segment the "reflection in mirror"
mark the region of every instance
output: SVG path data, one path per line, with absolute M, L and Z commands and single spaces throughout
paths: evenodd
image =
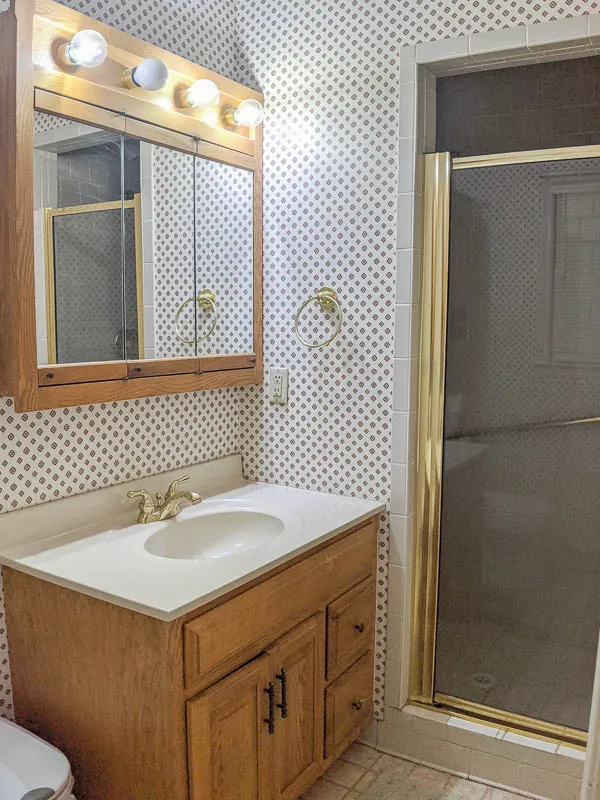
M 138 316 L 143 316 L 143 342 L 139 350 L 128 339 L 126 355 L 128 359 L 195 356 L 195 324 L 193 302 L 185 302 L 195 296 L 194 253 L 194 156 L 189 154 L 129 137 L 124 138 L 124 171 L 127 197 L 127 186 L 141 185 L 141 205 L 142 227 L 141 239 L 142 267 L 138 277 L 137 292 L 143 303 Z M 131 234 L 133 220 L 125 218 L 126 237 Z
M 210 304 L 208 295 L 200 295 L 200 302 L 196 303 L 198 346 L 198 355 L 253 353 L 253 172 L 197 157 L 195 175 L 196 197 L 196 281 L 199 293 L 206 289 L 214 294 L 214 302 Z
M 136 223 L 140 227 L 140 185 L 128 185 L 127 201 L 122 205 L 121 155 L 122 135 L 36 111 L 34 133 L 34 225 L 38 363 L 73 363 L 123 359 L 127 340 L 132 348 L 139 347 L 141 321 L 137 314 L 138 303 L 135 277 L 139 255 L 136 251 Z M 128 235 L 123 236 L 122 214 L 132 221 Z M 126 327 L 124 304 L 128 308 Z

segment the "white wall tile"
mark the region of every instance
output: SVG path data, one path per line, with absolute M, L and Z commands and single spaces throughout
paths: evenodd
M 484 33 L 476 34 L 469 37 L 469 54 L 476 55 L 484 53 L 488 54 L 498 51 L 505 51 L 516 50 L 519 52 L 527 52 L 527 43 L 526 30 L 525 26 L 513 28 L 506 28 L 501 30 Z
M 410 194 L 399 194 L 397 198 L 397 243 L 398 249 L 402 249 L 411 248 L 413 244 L 413 196 Z
M 397 662 L 399 666 L 398 672 L 400 673 L 400 666 L 402 650 L 402 630 L 403 618 L 402 614 L 398 614 L 391 612 L 388 613 L 387 628 L 387 635 L 386 652 L 388 660 Z
M 461 58 L 467 58 L 469 54 L 469 38 L 466 36 L 442 39 L 418 45 L 417 50 L 416 59 L 419 63 L 424 64 Z
M 398 191 L 401 193 L 408 193 L 414 191 L 415 187 L 415 141 L 413 137 L 408 138 L 403 138 L 399 139 L 398 148 Z
M 411 375 L 412 368 L 411 359 L 394 359 L 393 386 L 393 408 L 396 410 L 408 411 L 410 407 Z
M 389 565 L 389 582 L 388 605 L 388 611 L 391 613 L 402 615 L 404 610 L 404 598 L 403 594 L 404 586 L 404 577 L 405 573 L 404 568 L 394 565 Z
M 578 800 L 581 788 L 581 781 L 566 775 L 560 775 L 531 765 L 523 765 L 520 769 L 518 781 L 518 788 L 522 791 L 529 792 L 553 800 Z
M 433 766 L 446 770 L 457 776 L 467 778 L 469 773 L 471 751 L 467 749 L 446 741 L 430 738 L 424 738 L 422 763 L 426 765 Z M 417 721 L 416 719 L 413 728 L 418 732 Z
M 408 566 L 410 562 L 408 543 L 409 538 L 407 528 L 410 517 L 402 516 L 395 514 L 390 514 L 390 564 L 398 566 Z
M 407 466 L 403 464 L 391 464 L 391 476 L 392 480 L 390 509 L 392 514 L 397 514 L 406 516 L 408 512 L 408 499 L 407 495 L 408 491 L 407 482 Z
M 399 708 L 400 688 L 400 676 L 401 666 L 399 661 L 394 661 L 388 658 L 386 662 L 385 683 L 385 705 L 394 708 Z
M 407 304 L 397 304 L 395 308 L 394 352 L 394 358 L 409 358 L 411 355 L 411 306 Z
M 392 417 L 392 463 L 407 464 L 408 460 L 409 424 L 409 412 L 398 412 L 394 411 Z
M 551 44 L 557 46 L 565 42 L 569 42 L 575 40 L 586 39 L 588 36 L 588 20 L 587 16 L 579 16 L 567 19 L 563 19 L 541 25 L 530 25 L 526 27 L 527 41 L 527 46 L 532 47 Z
M 471 758 L 469 772 L 471 778 L 495 783 L 507 787 L 516 787 L 520 770 L 520 766 L 517 762 L 510 760 L 501 758 L 492 754 L 471 750 Z
M 377 747 L 381 750 L 396 755 L 401 755 L 406 758 L 419 762 L 421 762 L 425 749 L 423 737 L 416 735 L 411 731 L 403 731 L 384 722 L 378 725 Z
M 596 43 L 599 36 L 600 38 L 600 14 L 589 14 L 588 19 L 588 32 L 592 41 Z
M 415 83 L 401 83 L 399 90 L 399 123 L 398 134 L 400 138 L 414 138 L 416 130 L 416 103 L 417 99 Z
M 409 249 L 398 250 L 396 254 L 396 294 L 395 299 L 398 304 L 411 304 L 413 301 L 412 292 L 413 294 L 412 281 L 413 257 L 414 251 Z

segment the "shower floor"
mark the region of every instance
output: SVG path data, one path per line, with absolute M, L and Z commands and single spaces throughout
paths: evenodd
M 514 627 L 495 624 L 492 619 L 478 621 L 448 621 L 438 632 L 436 690 L 469 701 L 582 730 L 588 729 L 596 651 L 597 631 L 590 630 L 585 643 L 557 645 L 554 641 L 515 631 Z M 584 633 L 580 625 L 579 632 Z

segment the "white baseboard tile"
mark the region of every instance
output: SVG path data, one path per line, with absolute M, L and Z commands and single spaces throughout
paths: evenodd
M 540 800 L 576 800 L 579 794 L 585 753 L 581 750 L 454 717 L 414 706 L 406 706 L 401 710 L 386 707 L 385 721 L 377 723 L 377 748 L 381 751 L 502 789 Z
M 566 775 L 562 775 L 522 763 L 519 778 L 519 790 L 536 793 L 554 800 L 578 800 L 581 789 L 581 779 L 574 778 Z
M 377 741 L 377 722 L 374 720 L 368 728 L 363 731 L 358 740 L 360 743 L 365 744 L 372 747 L 376 747 Z

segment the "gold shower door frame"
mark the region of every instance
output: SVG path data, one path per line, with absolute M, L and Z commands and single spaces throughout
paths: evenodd
M 532 734 L 550 740 L 585 746 L 588 736 L 581 731 L 436 692 L 434 684 L 439 581 L 443 443 L 450 220 L 450 185 L 452 170 L 600 157 L 600 145 L 458 158 L 452 159 L 448 152 L 424 155 L 423 242 L 420 343 L 418 380 L 414 563 L 409 698 L 411 703 L 445 711 L 482 722 Z M 596 418 L 555 423 L 561 425 L 596 422 Z
M 110 210 L 134 209 L 134 226 L 136 273 L 136 296 L 139 358 L 144 358 L 143 279 L 142 228 L 141 194 L 137 193 L 131 200 L 108 201 L 68 207 L 43 209 L 43 235 L 44 245 L 46 322 L 48 357 L 48 364 L 56 363 L 57 355 L 56 332 L 56 315 L 54 245 L 54 217 L 65 216 Z

